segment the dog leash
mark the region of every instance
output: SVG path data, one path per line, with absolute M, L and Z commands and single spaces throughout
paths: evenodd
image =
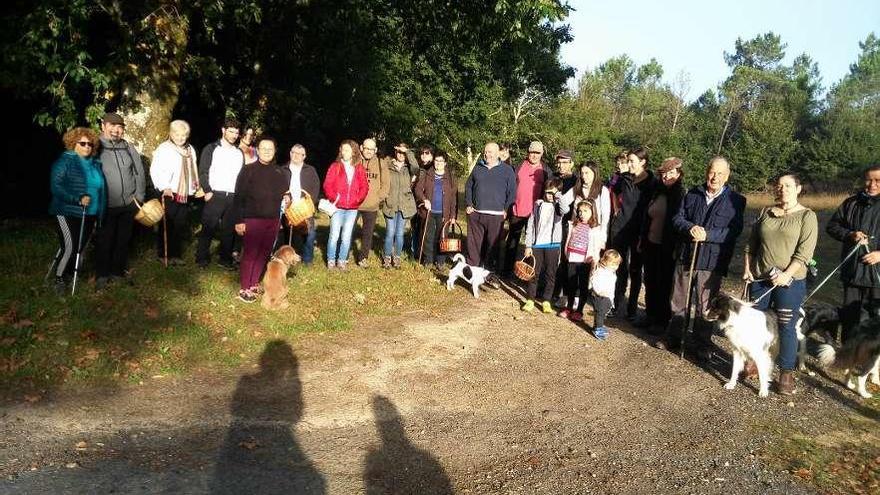
M 857 244 L 839 264 L 816 286 L 807 297 L 803 300 L 802 305 L 812 298 L 825 283 L 827 283 L 830 278 L 857 252 L 859 248 L 864 248 L 866 252 L 870 252 L 868 249 L 866 244 Z

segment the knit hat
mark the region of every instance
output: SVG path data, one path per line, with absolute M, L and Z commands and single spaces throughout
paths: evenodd
M 543 144 L 539 141 L 532 141 L 529 146 L 528 151 L 531 152 L 538 152 L 543 154 L 544 152 L 544 148 Z

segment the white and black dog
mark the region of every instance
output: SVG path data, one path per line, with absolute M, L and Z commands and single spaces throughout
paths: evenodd
M 814 374 L 807 369 L 805 362 L 807 353 L 807 337 L 812 334 L 817 335 L 826 343 L 834 342 L 839 334 L 840 326 L 839 310 L 836 306 L 822 302 L 811 302 L 803 305 L 801 309 L 801 317 L 796 325 L 797 336 L 799 341 L 798 360 L 798 371 Z
M 867 391 L 866 384 L 868 377 L 872 374 L 871 381 L 876 385 L 880 385 L 880 317 L 876 317 L 863 321 L 859 326 L 855 335 L 838 350 L 830 344 L 820 344 L 818 358 L 820 363 L 824 366 L 845 370 L 847 378 L 847 387 L 852 390 L 856 390 L 859 395 L 864 398 L 871 398 L 872 394 Z
M 759 379 L 759 397 L 768 397 L 775 355 L 778 351 L 779 338 L 777 321 L 775 313 L 756 310 L 752 304 L 735 298 L 721 292 L 711 300 L 705 320 L 717 322 L 733 346 L 733 360 L 730 378 L 725 385 L 726 389 L 731 390 L 735 388 L 738 378 L 744 367 L 747 359 L 753 360 L 757 368 Z
M 479 299 L 479 288 L 487 279 L 491 272 L 481 267 L 476 267 L 468 265 L 464 256 L 460 252 L 453 257 L 454 265 L 449 272 L 446 284 L 447 290 L 451 291 L 453 288 L 457 279 L 463 279 L 471 285 L 473 296 Z

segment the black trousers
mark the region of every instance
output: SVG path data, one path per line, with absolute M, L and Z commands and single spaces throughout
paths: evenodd
M 668 324 L 671 317 L 671 300 L 673 277 L 676 264 L 674 259 L 667 249 L 665 252 L 661 245 L 648 242 L 644 242 L 642 256 L 644 260 L 644 277 L 646 314 L 653 324 L 661 325 L 665 328 Z
M 182 258 L 183 240 L 189 236 L 188 226 L 189 205 L 186 203 L 178 203 L 169 198 L 165 198 L 164 204 L 165 210 L 165 221 L 168 224 L 164 227 L 161 221 L 157 224 L 158 228 L 157 237 L 157 254 L 159 258 L 164 258 L 164 250 L 163 229 L 167 227 L 168 258 Z
M 444 223 L 442 213 L 432 213 L 428 215 L 427 220 L 424 247 L 424 252 L 422 258 L 422 263 L 426 265 L 434 263 L 443 265 L 446 261 L 447 255 L 439 251 L 439 244 L 442 233 Z
M 474 212 L 467 216 L 467 251 L 466 256 L 468 264 L 472 266 L 493 266 L 495 261 L 493 256 L 496 252 L 502 229 L 504 220 L 503 216 Z
M 378 215 L 378 211 L 358 211 L 361 218 L 361 230 L 360 234 L 361 246 L 357 254 L 357 263 L 368 258 L 372 250 L 373 238 Z
M 519 247 L 522 234 L 530 217 L 520 217 L 510 215 L 508 219 L 509 230 L 506 238 L 504 242 L 504 262 L 502 274 L 508 274 L 512 273 L 515 261 L 521 258 L 521 254 L 519 251 Z
M 582 313 L 584 307 L 587 302 L 589 291 L 589 277 L 591 270 L 591 264 L 587 263 L 573 263 L 567 262 L 564 267 L 565 273 L 564 283 L 559 283 L 556 285 L 566 285 L 565 289 L 567 297 L 567 309 L 571 310 L 574 309 L 574 301 L 576 294 L 578 298 L 578 304 L 577 311 Z
M 535 262 L 535 276 L 528 282 L 527 289 L 527 294 L 530 299 L 535 299 L 539 283 L 543 283 L 542 299 L 550 302 L 553 292 L 559 260 L 560 248 L 534 248 L 532 252 Z
M 96 233 L 95 260 L 97 277 L 123 276 L 127 268 L 131 241 L 137 207 L 133 204 L 117 207 L 108 207 L 105 212 L 103 220 Z
M 880 314 L 880 289 L 844 284 L 843 293 L 843 303 L 840 311 L 841 329 L 842 327 L 841 339 L 842 343 L 845 343 L 857 335 L 859 325 L 862 321 Z
M 234 193 L 219 192 L 215 191 L 211 200 L 205 203 L 202 213 L 202 228 L 199 236 L 196 254 L 196 263 L 201 264 L 208 264 L 211 258 L 210 251 L 211 242 L 216 233 L 220 241 L 218 256 L 220 262 L 226 264 L 233 264 L 232 258 L 233 244 L 235 235 L 232 217 L 232 207 L 234 199 Z
M 623 312 L 625 306 L 627 316 L 633 316 L 636 314 L 638 307 L 638 300 L 641 289 L 642 279 L 643 256 L 637 252 L 634 246 L 613 246 L 621 255 L 621 263 L 616 273 L 615 300 L 614 298 L 615 313 L 619 315 Z M 629 292 L 627 298 L 627 283 L 629 283 Z
M 592 297 L 592 304 L 594 311 L 594 328 L 604 326 L 606 317 L 612 306 L 612 301 L 606 297 L 598 296 L 594 294 Z
M 80 242 L 79 235 L 82 220 L 82 216 L 68 216 L 56 215 L 56 233 L 58 236 L 60 246 L 53 261 L 55 278 L 60 278 L 70 274 L 74 271 L 77 251 Z M 85 216 L 85 224 L 82 228 L 83 232 L 83 239 L 80 253 L 84 253 L 95 224 L 95 216 Z M 80 268 L 82 268 L 82 260 L 80 260 Z

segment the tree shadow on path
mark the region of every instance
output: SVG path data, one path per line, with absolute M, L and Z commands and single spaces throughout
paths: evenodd
M 368 495 L 391 494 L 453 494 L 452 483 L 442 467 L 438 459 L 428 452 L 413 445 L 408 439 L 398 410 L 390 400 L 382 396 L 376 396 L 373 400 L 373 409 L 381 442 L 378 448 L 372 447 L 366 456 L 364 476 L 365 490 Z
M 301 419 L 303 412 L 303 400 L 297 360 L 290 345 L 281 339 L 267 343 L 260 357 L 260 369 L 257 373 L 240 377 L 231 405 L 231 423 L 216 465 L 214 477 L 210 484 L 210 494 L 235 494 L 250 493 L 325 494 L 325 479 L 301 449 L 294 436 L 293 427 Z

